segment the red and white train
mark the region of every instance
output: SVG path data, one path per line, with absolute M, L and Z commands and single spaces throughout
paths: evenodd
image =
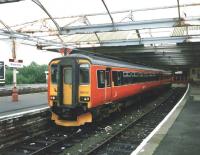
M 94 117 L 99 117 L 107 112 L 115 111 L 124 105 L 122 101 L 129 97 L 146 91 L 155 88 L 165 86 L 171 84 L 171 72 L 134 64 L 102 57 L 92 55 L 72 54 L 72 55 L 54 59 L 49 64 L 48 93 L 48 103 L 52 111 L 52 119 L 57 125 L 66 126 L 79 126 L 94 120 Z

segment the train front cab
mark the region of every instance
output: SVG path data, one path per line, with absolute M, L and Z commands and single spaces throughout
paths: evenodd
M 90 63 L 88 60 L 69 57 L 62 57 L 64 58 L 54 60 L 50 63 L 49 68 L 49 85 L 48 83 L 49 89 L 48 93 L 49 99 L 48 99 L 52 114 L 51 118 L 57 125 L 66 126 L 79 126 L 84 124 L 87 122 L 92 122 L 92 114 L 88 111 L 88 107 L 90 107 L 91 102 L 90 93 L 91 95 L 90 88 Z

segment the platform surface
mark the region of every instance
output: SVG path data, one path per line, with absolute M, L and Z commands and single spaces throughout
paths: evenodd
M 187 154 L 195 155 L 199 155 L 200 153 L 200 97 L 200 87 L 192 86 L 190 84 L 190 88 L 189 91 L 185 97 L 176 107 L 166 120 L 163 120 L 162 124 L 160 128 L 157 129 L 155 133 L 150 135 L 145 139 L 143 145 L 142 144 L 131 154 L 134 155 L 170 155 L 189 155 Z M 145 141 L 147 138 L 149 140 Z
M 41 108 L 47 107 L 48 106 L 47 101 L 47 94 L 46 92 L 43 92 L 39 93 L 27 94 L 19 95 L 19 101 L 17 102 L 12 102 L 12 100 L 11 96 L 1 97 L 0 98 L 0 117 L 7 115 L 9 115 L 17 113 L 24 112 L 30 110 Z
M 34 88 L 47 87 L 47 84 L 46 83 L 42 84 L 44 83 L 40 84 L 18 84 L 17 87 L 18 89 L 29 88 Z M 12 90 L 13 89 L 13 85 L 6 85 L 4 86 L 0 86 L 0 91 L 3 90 Z
M 199 155 L 200 153 L 200 99 L 200 89 L 198 88 L 192 87 L 190 94 L 194 96 L 192 100 L 191 97 L 186 103 L 186 104 L 178 117 L 158 147 L 153 154 L 156 155 L 190 155 L 188 154 L 195 155 Z

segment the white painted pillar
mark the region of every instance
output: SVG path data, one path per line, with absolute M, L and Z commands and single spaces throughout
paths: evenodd
M 16 87 L 17 87 L 17 69 L 15 68 L 13 68 L 13 86 Z

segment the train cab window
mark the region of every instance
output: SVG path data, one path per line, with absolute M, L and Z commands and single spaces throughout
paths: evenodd
M 89 84 L 89 64 L 82 64 L 80 65 L 79 80 L 81 85 Z
M 98 70 L 97 72 L 98 84 L 98 88 L 105 88 L 105 70 Z
M 51 66 L 51 82 L 55 84 L 57 83 L 58 78 L 58 74 L 57 65 L 53 64 Z
M 72 84 L 72 67 L 65 67 L 63 71 L 64 72 L 63 76 L 64 74 L 64 83 L 67 84 Z

